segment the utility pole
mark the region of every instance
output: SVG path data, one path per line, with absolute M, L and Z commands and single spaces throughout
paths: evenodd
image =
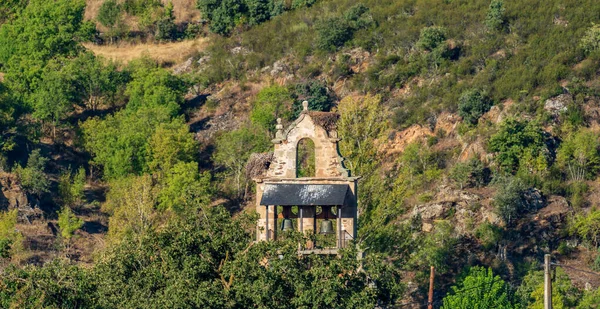
M 428 309 L 433 309 L 433 297 L 434 285 L 435 267 L 431 265 L 430 272 L 429 292 L 428 297 Z
M 547 253 L 544 257 L 544 309 L 552 309 L 552 292 L 551 271 L 551 255 Z

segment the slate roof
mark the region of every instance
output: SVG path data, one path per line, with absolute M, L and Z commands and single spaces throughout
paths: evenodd
M 340 206 L 345 204 L 346 197 L 349 190 L 349 186 L 345 184 L 265 184 L 265 186 L 260 204 L 265 205 L 295 206 L 302 205 L 325 206 Z

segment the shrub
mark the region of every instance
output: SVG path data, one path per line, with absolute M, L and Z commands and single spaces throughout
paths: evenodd
M 488 222 L 485 222 L 477 227 L 475 231 L 475 236 L 481 243 L 483 247 L 487 250 L 492 249 L 502 238 L 502 231 L 499 227 Z
M 459 99 L 459 103 L 458 107 L 459 111 L 459 115 L 466 121 L 471 124 L 476 124 L 481 116 L 490 109 L 491 105 L 491 101 L 486 94 L 476 89 L 474 89 L 463 92 Z
M 121 8 L 118 3 L 114 0 L 108 0 L 103 3 L 99 9 L 97 19 L 102 25 L 106 27 L 111 28 L 115 26 L 121 14 Z
M 346 20 L 342 18 L 338 17 L 332 17 L 324 20 L 317 24 L 316 28 L 318 36 L 317 37 L 317 42 L 316 44 L 319 49 L 327 51 L 334 51 L 339 47 L 343 45 L 352 38 L 352 30 Z
M 504 4 L 502 0 L 492 0 L 489 6 L 485 21 L 486 27 L 490 30 L 498 30 L 502 28 L 505 22 L 505 11 Z
M 59 194 L 61 198 L 63 203 L 67 205 L 73 205 L 77 204 L 81 202 L 84 196 L 84 190 L 86 178 L 85 169 L 82 167 L 78 169 L 77 174 L 73 175 L 70 170 L 62 174 L 59 178 Z
M 593 23 L 591 27 L 587 30 L 582 38 L 580 43 L 580 47 L 587 53 L 591 53 L 595 51 L 600 50 L 600 24 L 595 24 Z
M 294 102 L 293 109 L 293 117 L 296 119 L 302 110 L 302 106 L 301 102 L 305 100 L 309 102 L 309 110 L 320 111 L 329 111 L 333 105 L 333 98 L 329 94 L 327 87 L 322 83 L 318 81 L 311 81 L 297 84 L 295 88 L 295 96 L 297 100 Z
M 537 122 L 529 122 L 521 121 L 511 118 L 503 122 L 500 126 L 498 132 L 491 136 L 488 145 L 490 151 L 495 153 L 495 161 L 499 169 L 504 172 L 515 173 L 521 166 L 531 169 L 526 172 L 533 172 L 546 169 L 548 150 L 545 141 L 544 133 Z
M 26 167 L 23 167 L 19 165 L 15 168 L 15 172 L 23 188 L 28 192 L 40 196 L 42 193 L 49 192 L 50 182 L 44 171 L 48 159 L 42 156 L 39 149 L 37 149 L 32 151 L 28 159 Z
M 524 197 L 525 191 L 527 189 L 524 184 L 519 178 L 513 177 L 508 177 L 497 182 L 498 190 L 494 196 L 493 203 L 498 214 L 507 224 L 510 224 L 517 215 L 527 209 L 527 203 Z
M 600 143 L 598 140 L 597 134 L 589 130 L 582 129 L 577 132 L 568 136 L 560 146 L 557 152 L 557 161 L 558 165 L 571 180 L 576 181 L 582 181 L 594 178 L 600 169 Z
M 18 209 L 14 209 L 9 211 L 4 212 L 0 212 L 0 258 L 10 258 L 23 249 L 22 242 L 23 238 L 22 234 L 15 229 L 17 223 Z
M 252 109 L 250 114 L 250 118 L 253 124 L 257 125 L 265 129 L 266 131 L 273 132 L 275 128 L 275 123 L 277 118 L 291 118 L 290 114 L 292 102 L 292 96 L 288 89 L 285 87 L 275 85 L 264 88 L 258 93 L 256 98 L 252 104 Z
M 569 229 L 570 233 L 579 236 L 581 239 L 590 243 L 597 247 L 600 245 L 600 210 L 593 209 L 586 213 L 579 213 L 574 216 L 571 220 L 569 224 Z
M 417 43 L 417 47 L 424 50 L 431 51 L 437 47 L 446 40 L 446 30 L 444 27 L 432 26 L 421 29 L 419 39 Z
M 486 182 L 487 175 L 486 170 L 482 162 L 478 158 L 474 158 L 466 162 L 460 162 L 455 164 L 450 171 L 449 177 L 462 189 L 465 187 L 478 187 L 484 185 Z
M 68 241 L 71 239 L 74 234 L 74 232 L 82 227 L 84 223 L 84 221 L 76 216 L 69 207 L 65 206 L 60 211 L 58 214 L 58 225 L 60 229 L 62 237 Z

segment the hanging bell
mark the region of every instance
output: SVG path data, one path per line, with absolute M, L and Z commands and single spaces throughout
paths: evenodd
M 285 232 L 286 231 L 294 230 L 293 229 L 293 225 L 292 220 L 288 218 L 284 218 L 281 225 L 281 230 Z
M 321 222 L 321 227 L 319 233 L 322 234 L 334 234 L 333 225 L 331 220 L 327 219 L 322 221 Z

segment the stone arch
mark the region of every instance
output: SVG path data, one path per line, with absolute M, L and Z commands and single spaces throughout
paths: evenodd
M 316 144 L 312 138 L 306 137 L 298 140 L 296 144 L 296 178 L 307 177 L 316 177 Z

